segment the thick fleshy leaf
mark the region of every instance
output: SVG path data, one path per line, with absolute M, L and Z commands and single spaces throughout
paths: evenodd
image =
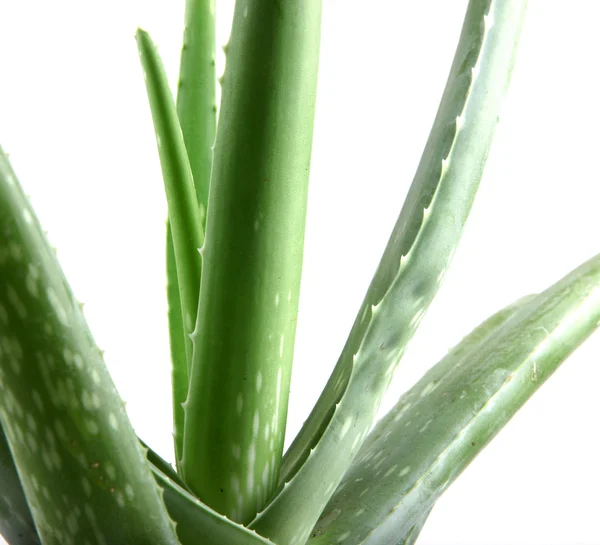
M 218 513 L 202 503 L 195 497 L 158 470 L 153 470 L 158 484 L 164 491 L 164 500 L 170 515 L 176 523 L 178 536 L 182 545 L 221 545 L 225 544 L 232 545 L 274 545 L 273 543 L 254 532 Z
M 321 0 L 291 0 L 284 2 L 237 0 L 227 58 L 208 206 L 198 321 L 193 335 L 194 351 L 189 399 L 186 403 L 183 470 L 185 480 L 203 502 L 237 521 L 246 523 L 264 506 L 277 484 L 284 438 L 303 256 L 304 235 L 319 52 Z
M 40 545 L 41 542 L 37 533 L 13 459 L 7 441 L 0 426 L 0 533 L 10 545 Z M 180 486 L 186 488 L 173 468 L 142 441 L 140 441 L 146 453 L 146 458 L 154 466 L 153 470 L 157 474 L 162 473 Z
M 438 381 L 446 375 L 454 370 L 454 365 L 475 352 L 482 342 L 496 331 L 521 307 L 527 302 L 532 300 L 535 296 L 528 296 L 512 304 L 498 312 L 477 327 L 455 347 L 451 349 L 446 357 L 429 371 L 427 375 L 427 383 Z M 371 466 L 370 462 L 373 457 L 373 463 L 378 463 L 384 453 L 372 452 L 372 442 L 374 435 L 382 424 L 380 422 L 375 430 L 368 436 L 357 457 L 339 486 L 326 509 L 322 514 L 311 536 L 318 539 L 326 532 L 330 533 L 329 527 L 342 513 L 342 507 L 336 503 L 333 507 L 335 500 L 348 489 L 360 495 L 368 483 L 363 476 L 355 477 L 353 482 L 350 481 L 353 470 L 360 462 L 367 469 Z M 412 391 L 408 391 L 399 401 L 391 412 L 398 421 L 402 421 L 401 426 L 413 421 L 410 415 L 405 415 L 411 408 L 411 403 L 405 401 Z M 369 518 L 366 507 L 354 509 L 355 515 L 360 524 L 366 525 L 367 531 L 380 521 L 375 517 Z M 400 541 L 400 537 L 406 534 L 405 540 L 412 536 L 416 541 L 416 535 L 422 526 L 417 525 L 407 531 L 406 528 L 395 537 Z M 334 541 L 351 530 L 345 529 L 340 532 L 335 533 L 324 538 Z M 391 485 L 402 480 L 406 475 L 402 477 L 396 475 L 393 481 L 385 484 Z M 375 469 L 379 478 L 382 472 L 377 465 Z M 385 434 L 388 439 L 392 436 L 386 430 Z
M 407 198 L 339 361 L 315 408 L 285 457 L 282 472 L 284 482 L 275 498 L 249 525 L 281 545 L 294 545 L 305 540 L 352 461 L 367 434 L 399 359 L 435 294 L 458 243 L 479 184 L 513 66 L 526 4 L 525 0 L 497 2 L 475 0 L 470 2 L 452 68 L 432 130 Z
M 178 545 L 175 531 L 136 436 L 126 415 L 124 407 L 89 331 L 79 305 L 72 295 L 61 269 L 5 156 L 0 149 L 0 276 L 3 281 L 0 291 L 0 419 L 39 535 L 44 545 L 135 543 L 141 545 Z
M 164 491 L 164 500 L 171 517 L 176 523 L 178 537 L 182 545 L 195 545 L 202 535 L 202 545 L 220 545 L 224 543 L 235 545 L 267 545 L 271 542 L 246 529 L 202 504 L 188 491 L 178 475 L 168 463 L 141 441 L 148 460 L 151 464 L 154 477 L 157 483 Z M 0 532 L 10 545 L 41 545 L 7 444 L 4 436 L 0 434 Z
M 215 59 L 216 53 L 215 0 L 186 0 L 183 44 L 181 55 L 176 107 L 193 177 L 202 226 L 205 224 L 213 154 L 212 148 L 214 144 L 216 131 L 216 78 Z
M 181 407 L 188 389 L 190 364 L 192 356 L 192 344 L 189 336 L 192 332 L 196 318 L 200 285 L 201 265 L 200 249 L 204 241 L 204 231 L 192 173 L 175 105 L 160 57 L 148 33 L 138 28 L 136 36 L 156 137 L 168 205 L 169 229 L 172 238 L 167 238 L 168 297 L 171 309 L 170 314 L 173 392 L 176 455 L 179 462 L 182 446 L 182 430 L 184 416 Z M 179 294 L 179 305 L 172 300 Z M 185 358 L 182 358 L 182 344 L 185 348 Z M 173 253 L 169 253 L 171 241 Z
M 377 425 L 366 441 L 314 530 L 310 545 L 393 545 L 433 506 L 440 495 L 576 347 L 596 329 L 600 320 L 600 254 L 584 264 L 539 295 L 527 298 L 498 313 L 478 327 L 419 381 Z
M 201 222 L 204 228 L 205 223 L 213 153 L 212 149 L 216 132 L 216 84 L 215 61 L 215 0 L 186 0 L 184 31 L 176 107 L 193 178 Z M 189 378 L 189 364 L 186 354 L 186 344 L 191 342 L 184 329 L 177 272 L 170 222 L 167 221 L 167 294 L 169 313 L 169 325 L 172 366 L 172 380 L 174 423 L 174 437 L 177 465 L 183 456 L 183 441 L 185 413 L 182 406 L 187 397 Z

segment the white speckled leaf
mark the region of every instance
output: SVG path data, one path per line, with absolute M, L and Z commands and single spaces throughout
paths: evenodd
M 3 431 L 0 425 L 0 533 L 10 545 L 41 545 L 19 478 L 10 450 Z M 157 474 L 162 473 L 184 488 L 185 485 L 172 467 L 142 441 L 140 440 L 142 446 L 148 460 L 153 466 L 153 471 Z M 162 482 L 157 478 L 158 485 Z
M 187 491 L 185 485 L 171 466 L 142 441 L 142 446 L 151 465 L 155 479 L 164 492 L 164 500 L 170 516 L 176 524 L 177 533 L 182 545 L 195 545 L 200 534 L 204 539 L 201 545 L 220 545 L 225 542 L 234 545 L 267 545 L 271 542 L 244 528 L 201 503 Z M 9 448 L 3 433 L 0 433 L 0 534 L 12 545 L 41 545 Z
M 470 2 L 458 47 L 439 109 L 412 186 L 339 361 L 315 408 L 287 453 L 282 466 L 282 481 L 277 494 L 263 512 L 259 513 L 250 526 L 280 545 L 296 545 L 304 542 L 356 454 L 368 432 L 396 365 L 435 294 L 459 241 L 481 177 L 511 73 L 525 10 L 526 0 L 486 1 L 475 0 Z
M 202 251 L 202 278 L 196 325 L 192 338 L 194 348 L 189 394 L 185 404 L 184 455 L 180 465 L 187 484 L 203 502 L 241 523 L 249 523 L 277 489 L 284 439 L 300 287 L 320 40 L 321 0 L 263 1 L 239 0 L 235 3 L 231 39 L 228 45 L 206 220 L 206 239 Z
M 600 254 L 584 264 L 541 294 L 524 299 L 492 316 L 468 336 L 418 382 L 374 428 L 313 530 L 309 545 L 395 545 L 431 507 L 449 485 L 576 347 L 598 326 L 600 318 Z
M 124 407 L 92 338 L 79 306 L 73 297 L 61 269 L 5 156 L 0 149 L 0 333 L 0 422 L 5 433 L 40 537 L 44 545 L 115 545 L 121 543 L 140 545 L 178 545 L 175 531 L 136 436 L 126 415 Z

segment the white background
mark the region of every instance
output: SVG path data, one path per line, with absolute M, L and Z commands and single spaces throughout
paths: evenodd
M 0 139 L 50 236 L 77 296 L 85 303 L 86 315 L 139 435 L 171 460 L 169 362 L 164 269 L 164 223 L 166 208 L 150 115 L 133 35 L 138 25 L 145 27 L 158 43 L 173 87 L 176 83 L 183 15 L 183 0 L 26 1 L 0 0 Z M 302 291 L 287 440 L 288 444 L 309 412 L 335 362 L 405 196 L 441 96 L 464 15 L 466 0 L 418 2 L 326 0 Z M 523 294 L 539 291 L 600 250 L 598 199 L 600 138 L 598 4 L 596 0 L 531 0 L 514 79 L 471 218 L 449 274 L 403 361 L 384 409 L 481 320 Z M 599 545 L 597 490 L 600 486 L 598 403 L 600 332 L 575 353 L 438 502 L 419 540 L 419 545 Z M 233 1 L 218 1 L 219 46 L 226 43 Z

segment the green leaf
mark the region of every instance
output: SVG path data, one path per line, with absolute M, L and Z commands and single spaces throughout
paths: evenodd
M 10 450 L 3 431 L 0 425 L 0 535 L 11 545 L 40 545 L 40 541 L 28 506 Z
M 170 222 L 167 220 L 166 247 L 167 293 L 169 330 L 171 361 L 171 378 L 173 413 L 173 435 L 176 464 L 180 472 L 179 464 L 183 454 L 183 439 L 185 415 L 183 405 L 187 399 L 189 384 L 189 371 L 186 350 L 186 342 L 192 343 L 190 339 L 186 338 L 181 303 L 181 296 L 177 276 L 177 266 L 174 249 Z
M 321 516 L 311 535 L 318 542 L 323 534 L 328 533 L 322 539 L 334 541 L 348 532 L 347 528 L 337 533 L 329 528 L 347 506 L 336 503 L 333 507 L 333 502 L 350 487 L 359 495 L 361 507 L 348 506 L 358 516 L 361 524 L 366 524 L 366 533 L 380 522 L 376 517 L 365 514 L 369 504 L 361 501 L 365 494 L 364 489 L 371 481 L 366 481 L 363 476 L 357 477 L 353 487 L 349 480 L 354 468 L 361 464 L 366 470 L 373 464 L 379 464 L 374 468 L 378 474 L 376 480 L 380 480 L 382 460 L 385 456 L 384 452 L 371 451 L 375 434 L 390 439 L 392 433 L 388 428 L 381 433 L 377 432 L 382 424 L 381 421 L 373 432 L 369 434 L 358 455 Z M 477 348 L 487 339 L 491 337 L 519 309 L 537 296 L 533 295 L 521 299 L 496 313 L 477 327 L 455 347 L 451 349 L 446 357 L 429 371 L 422 380 L 429 384 L 438 382 L 449 373 L 453 372 L 455 364 L 476 353 Z M 412 414 L 407 414 L 413 405 L 407 399 L 413 391 L 409 391 L 400 400 L 386 418 L 393 414 L 394 422 L 400 422 L 399 427 L 405 426 L 409 421 L 412 425 Z M 426 516 L 421 524 L 397 534 L 394 539 L 406 534 L 405 540 L 412 536 L 415 540 L 425 520 Z M 405 475 L 386 480 L 386 486 L 393 488 L 407 477 L 408 471 Z M 400 472 L 406 471 L 404 463 Z M 413 426 L 410 430 L 420 429 Z M 344 496 L 344 502 L 350 501 Z M 394 461 L 398 461 L 395 456 Z
M 198 541 L 198 535 L 203 537 L 202 545 L 220 545 L 224 543 L 235 545 L 265 545 L 271 542 L 244 528 L 202 504 L 190 494 L 185 485 L 171 466 L 142 441 L 140 441 L 146 452 L 146 457 L 151 464 L 154 477 L 157 483 L 164 491 L 163 497 L 171 518 L 176 522 L 177 533 L 182 545 L 195 545 Z M 0 532 L 11 545 L 41 545 L 19 479 L 9 448 L 4 437 L 0 432 Z
M 180 477 L 170 464 L 149 447 L 141 438 L 140 441 L 148 461 L 153 466 L 162 473 L 182 487 L 187 488 Z
M 248 522 L 265 503 L 277 483 L 284 436 L 299 295 L 319 51 L 321 0 L 293 0 L 286 2 L 237 1 L 228 51 L 209 200 L 197 329 L 193 335 L 194 357 L 189 398 L 186 405 L 183 470 L 186 482 L 203 502 L 238 522 Z
M 0 422 L 5 432 L 38 533 L 44 545 L 67 545 L 94 542 L 100 545 L 127 542 L 142 545 L 178 545 L 175 532 L 136 436 L 126 415 L 124 407 L 92 338 L 78 303 L 73 297 L 62 271 L 4 154 L 0 149 L 0 230 L 3 242 L 0 248 L 0 276 L 3 280 L 0 291 Z
M 212 149 L 215 140 L 216 128 L 216 96 L 215 47 L 216 41 L 215 32 L 215 0 L 186 0 L 183 47 L 181 53 L 177 100 L 177 111 L 193 177 L 201 221 L 205 224 L 213 154 Z
M 186 0 L 184 40 L 181 56 L 177 103 L 177 111 L 194 183 L 200 218 L 204 228 L 212 163 L 212 150 L 216 129 L 215 25 L 215 0 Z M 191 341 L 184 330 L 177 273 L 177 269 L 169 220 L 167 226 L 167 293 L 169 312 L 169 324 L 172 367 L 172 376 L 175 450 L 178 465 L 183 455 L 184 414 L 183 405 L 187 398 L 191 361 L 186 355 L 186 343 L 191 356 Z
M 195 497 L 158 470 L 153 468 L 156 480 L 163 490 L 164 500 L 170 515 L 175 522 L 179 539 L 182 545 L 197 545 L 199 541 L 203 545 L 274 545 L 273 543 L 254 532 L 218 513 L 201 502 Z
M 443 492 L 578 345 L 596 329 L 600 322 L 600 254 L 576 269 L 542 293 L 501 311 L 477 328 L 420 380 L 377 425 L 366 441 L 314 530 L 310 545 L 343 544 L 381 545 L 396 542 L 396 536 L 404 534 L 434 503 Z
M 138 29 L 136 37 L 155 129 L 168 206 L 170 223 L 176 262 L 177 284 L 179 289 L 188 367 L 191 360 L 192 346 L 189 337 L 193 330 L 197 311 L 201 269 L 201 259 L 199 253 L 204 241 L 204 236 L 199 206 L 196 197 L 193 178 L 175 106 L 163 66 L 155 46 L 146 31 Z M 175 373 L 175 377 L 184 377 L 183 373 Z
M 429 511 L 423 516 L 422 516 L 418 523 L 410 529 L 406 536 L 401 540 L 397 540 L 397 545 L 413 545 L 415 544 L 430 513 Z
M 10 545 L 41 545 L 25 496 L 10 450 L 3 431 L 0 426 L 0 533 Z M 185 486 L 171 466 L 142 441 L 140 442 L 145 450 L 148 461 L 154 466 L 153 470 L 157 473 L 163 473 L 184 489 Z
M 452 68 L 432 130 L 408 196 L 336 367 L 314 409 L 286 455 L 282 469 L 282 483 L 275 498 L 250 525 L 281 545 L 300 543 L 304 540 L 355 456 L 371 425 L 397 363 L 435 294 L 456 248 L 478 187 L 512 69 L 525 10 L 525 0 L 498 2 L 470 1 Z

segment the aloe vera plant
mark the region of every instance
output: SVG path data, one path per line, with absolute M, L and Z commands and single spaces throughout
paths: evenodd
M 453 256 L 475 196 L 512 71 L 526 6 L 525 0 L 471 0 L 440 106 L 408 196 L 333 372 L 302 429 L 284 454 L 284 440 L 298 307 L 321 29 L 321 6 L 318 0 L 271 3 L 237 0 L 216 128 L 214 2 L 188 0 L 179 84 L 174 98 L 154 43 L 144 30 L 136 33 L 168 201 L 167 258 L 169 321 L 172 360 L 175 470 L 135 436 L 122 403 L 58 263 L 3 151 L 0 155 L 1 289 L 0 294 L 0 531 L 11 545 L 64 543 L 353 544 L 414 543 L 437 499 L 473 458 L 600 321 L 600 257 L 594 257 L 539 294 L 519 299 L 481 324 L 398 400 L 390 412 L 371 430 L 385 392 L 409 342 L 436 293 Z

